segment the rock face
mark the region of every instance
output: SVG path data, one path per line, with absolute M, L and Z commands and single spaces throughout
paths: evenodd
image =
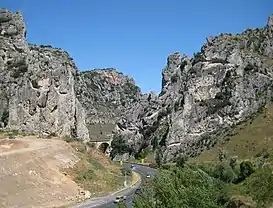
M 268 19 L 268 25 L 261 29 L 249 29 L 239 35 L 224 34 L 214 37 L 207 38 L 207 42 L 197 54 L 192 58 L 185 56 L 181 57 L 179 53 L 175 53 L 169 56 L 167 66 L 162 73 L 162 90 L 159 96 L 152 99 L 143 101 L 136 108 L 131 110 L 131 114 L 127 113 L 127 119 L 120 122 L 128 127 L 118 129 L 119 134 L 128 140 L 129 144 L 134 148 L 133 152 L 138 153 L 144 148 L 152 146 L 156 149 L 157 157 L 163 159 L 163 161 L 170 161 L 179 154 L 185 154 L 191 156 L 197 155 L 203 150 L 212 146 L 233 126 L 247 119 L 257 112 L 272 100 L 273 52 L 273 28 L 272 21 L 273 15 Z M 148 103 L 152 102 L 156 104 Z
M 78 99 L 86 110 L 86 122 L 89 130 L 90 138 L 93 140 L 99 140 L 108 139 L 112 137 L 112 132 L 118 119 L 122 115 L 130 109 L 134 105 L 140 100 L 141 96 L 140 90 L 135 84 L 134 80 L 118 72 L 114 69 L 97 69 L 78 73 L 76 81 L 76 91 Z
M 79 71 L 68 53 L 60 49 L 53 48 L 50 46 L 39 46 L 26 43 L 26 28 L 21 13 L 14 14 L 5 9 L 0 9 L 0 87 L 0 121 L 1 127 L 15 129 L 30 132 L 46 134 L 55 134 L 61 136 L 75 136 L 86 141 L 90 139 L 109 139 L 112 135 L 117 119 L 140 100 L 142 96 L 140 90 L 135 84 L 134 80 L 118 72 L 114 69 L 99 69 L 82 72 Z
M 114 135 L 112 157 L 137 156 L 147 149 L 155 151 L 157 160 L 171 161 L 179 154 L 185 154 L 191 156 L 197 155 L 203 150 L 212 146 L 228 132 L 230 128 L 252 116 L 272 101 L 273 55 L 273 16 L 269 17 L 267 25 L 261 29 L 249 29 L 239 35 L 224 34 L 214 37 L 208 37 L 206 43 L 194 57 L 182 56 L 177 52 L 168 57 L 167 65 L 162 72 L 162 89 L 159 95 L 154 93 L 142 94 L 132 79 L 113 69 L 97 69 L 84 72 L 80 72 L 66 51 L 48 46 L 39 46 L 28 44 L 26 40 L 26 30 L 21 13 L 14 14 L 4 9 L 0 9 L 0 109 L 1 127 L 18 129 L 36 133 L 55 134 L 62 136 L 71 135 L 86 140 L 98 140 L 109 139 Z M 121 154 L 115 147 L 121 149 Z
M 75 81 L 76 67 L 72 60 L 66 52 L 59 49 L 55 49 L 49 46 L 39 46 L 31 45 L 26 42 L 26 29 L 21 13 L 14 14 L 4 9 L 0 9 L 0 16 L 0 87 L 0 115 L 2 126 L 32 132 L 50 134 L 56 134 L 62 136 L 71 135 L 79 137 L 85 140 L 89 138 L 87 129 L 85 123 L 85 113 L 79 102 L 76 98 L 74 87 Z

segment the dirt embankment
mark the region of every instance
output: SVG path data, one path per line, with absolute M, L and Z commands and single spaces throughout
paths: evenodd
M 0 196 L 0 208 L 34 208 L 62 206 L 62 205 L 70 203 L 78 198 L 81 188 L 73 181 L 69 177 L 64 175 L 60 170 L 71 167 L 79 161 L 79 159 L 76 155 L 74 150 L 66 142 L 59 140 L 46 139 L 28 138 L 20 138 L 16 139 L 1 139 L 0 142 Z

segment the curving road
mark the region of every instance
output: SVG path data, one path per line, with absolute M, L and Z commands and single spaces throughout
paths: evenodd
M 132 199 L 136 189 L 139 187 L 140 187 L 141 183 L 139 183 L 132 187 L 127 189 L 123 191 L 102 197 L 97 198 L 92 200 L 87 201 L 83 204 L 81 204 L 75 207 L 76 208 L 117 208 L 117 206 L 114 202 L 115 198 L 119 195 L 123 195 L 127 197 L 125 202 L 127 207 L 128 208 L 132 208 Z M 141 181 L 143 181 L 145 178 L 147 174 L 149 174 L 153 177 L 156 173 L 156 169 L 151 168 L 149 167 L 138 165 L 133 165 L 135 166 L 135 170 L 134 171 L 140 174 L 142 179 Z M 124 164 L 125 169 L 126 168 L 130 168 L 131 166 L 131 164 Z

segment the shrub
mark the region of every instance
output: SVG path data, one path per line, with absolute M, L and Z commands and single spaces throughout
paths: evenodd
M 18 135 L 19 133 L 19 131 L 14 129 L 13 130 L 9 130 L 6 134 L 9 138 L 12 138 Z
M 121 171 L 122 175 L 125 176 L 132 176 L 132 170 L 129 168 L 122 168 Z
M 254 174 L 254 169 L 252 163 L 249 161 L 243 161 L 240 165 L 241 175 L 245 176 L 243 177 L 247 177 L 250 176 L 253 172 Z
M 89 170 L 79 173 L 80 174 L 76 177 L 76 181 L 79 182 L 84 181 L 91 180 L 96 176 L 93 170 L 91 169 L 87 169 Z
M 157 166 L 160 167 L 161 167 L 162 163 L 162 151 L 159 147 L 157 150 L 156 148 L 155 157 L 155 161 Z
M 238 183 L 244 180 L 253 173 L 255 172 L 254 168 L 251 162 L 249 161 L 243 161 L 240 165 L 240 174 L 238 179 L 237 182 Z
M 256 172 L 250 176 L 247 180 L 247 187 L 248 191 L 246 192 L 252 196 L 254 200 L 256 200 L 259 205 L 259 207 L 263 207 L 267 204 L 273 201 L 273 177 L 272 170 L 269 168 L 265 168 Z
M 6 109 L 5 109 L 2 114 L 1 120 L 4 124 L 4 126 L 7 126 L 8 125 L 9 115 L 9 111 Z
M 229 161 L 229 165 L 230 165 L 232 169 L 235 169 L 237 161 L 237 157 L 233 156 L 235 157 L 231 157 Z
M 148 147 L 143 149 L 142 149 L 140 153 L 135 155 L 138 157 L 136 158 L 142 158 L 142 159 L 146 158 L 146 156 L 152 152 L 150 148 Z
M 63 137 L 63 140 L 67 142 L 68 143 L 74 142 L 75 141 L 79 141 L 79 139 L 75 137 L 68 135 L 67 135 Z
M 149 207 L 164 208 L 186 208 L 190 207 L 207 208 L 218 208 L 223 207 L 221 203 L 225 203 L 227 198 L 227 194 L 225 191 L 224 184 L 217 180 L 212 178 L 202 171 L 195 167 L 191 168 L 187 166 L 183 168 L 174 167 L 170 170 L 160 170 L 157 174 L 154 180 L 150 186 L 144 187 L 142 192 L 140 196 L 135 196 L 133 201 L 134 207 L 139 208 Z
M 111 146 L 112 150 L 110 154 L 110 157 L 113 159 L 117 154 L 121 154 L 128 153 L 130 151 L 130 147 L 129 146 L 122 137 L 118 135 L 114 135 L 114 137 L 111 143 Z
M 127 207 L 125 203 L 123 202 L 119 202 L 117 205 L 118 208 L 126 208 Z
M 179 167 L 184 167 L 185 163 L 187 162 L 188 158 L 186 155 L 180 154 L 182 155 L 179 155 L 176 159 L 176 165 Z
M 215 168 L 213 173 L 213 177 L 214 177 L 224 182 L 229 183 L 233 182 L 237 177 L 233 170 L 231 166 L 223 162 L 222 162 L 218 164 L 217 164 Z

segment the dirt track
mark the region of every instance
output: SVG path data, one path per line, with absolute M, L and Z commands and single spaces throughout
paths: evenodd
M 74 201 L 79 193 L 80 189 L 77 184 L 60 172 L 60 169 L 69 167 L 75 164 L 79 159 L 74 153 L 73 149 L 64 141 L 57 140 L 30 138 L 21 138 L 17 139 L 0 139 L 0 188 L 0 208 L 14 208 L 49 207 L 60 206 Z

